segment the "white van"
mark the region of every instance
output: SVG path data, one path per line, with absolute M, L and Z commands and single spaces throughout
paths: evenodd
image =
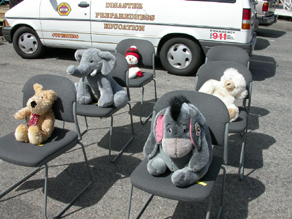
M 152 42 L 165 69 L 172 74 L 187 75 L 194 74 L 201 64 L 208 49 L 219 44 L 235 45 L 245 49 L 251 55 L 256 42 L 256 37 L 254 33 L 255 21 L 255 8 L 252 0 L 197 0 L 193 1 L 181 0 L 133 0 L 113 2 L 106 0 L 25 0 L 6 12 L 5 17 L 6 27 L 3 28 L 3 35 L 8 42 L 13 43 L 15 51 L 23 58 L 36 58 L 42 55 L 45 47 L 54 47 L 75 49 L 93 47 L 108 51 L 114 51 L 118 42 L 126 38 L 139 38 L 146 39 Z

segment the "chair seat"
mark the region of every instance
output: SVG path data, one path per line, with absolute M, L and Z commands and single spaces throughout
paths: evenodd
M 151 194 L 170 199 L 182 201 L 186 201 L 199 202 L 204 200 L 210 196 L 220 170 L 223 159 L 215 155 L 207 173 L 200 181 L 205 183 L 208 185 L 204 186 L 196 183 L 190 186 L 185 188 L 181 188 L 174 185 L 171 181 L 171 174 L 172 174 L 169 170 L 165 173 L 157 177 L 153 176 L 147 172 L 147 168 L 148 158 L 144 159 L 132 173 L 130 178 L 133 186 Z M 160 185 L 164 185 L 163 187 Z
M 77 115 L 91 117 L 107 117 L 113 114 L 117 111 L 119 110 L 119 109 L 112 106 L 103 108 L 104 107 L 98 107 L 97 105 L 93 104 L 84 105 L 80 104 L 77 104 Z
M 75 146 L 78 142 L 78 137 L 76 132 L 68 130 L 55 127 L 54 131 L 51 137 L 41 146 L 35 145 L 28 143 L 19 142 L 15 140 L 14 132 L 0 138 L 0 159 L 18 165 L 30 167 L 39 167 L 43 165 Z
M 229 124 L 229 133 L 240 133 L 244 131 L 247 125 L 248 114 L 246 108 L 242 107 L 239 107 L 239 117 L 234 121 Z
M 129 79 L 129 87 L 141 87 L 150 82 L 153 78 L 153 74 L 148 72 L 143 72 L 143 76 L 141 77 L 137 77 L 133 79 Z

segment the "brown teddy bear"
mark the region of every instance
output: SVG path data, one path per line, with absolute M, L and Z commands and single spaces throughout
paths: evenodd
M 56 99 L 56 93 L 52 90 L 43 90 L 43 86 L 37 83 L 33 85 L 35 95 L 28 99 L 27 106 L 18 111 L 14 116 L 16 119 L 21 120 L 27 118 L 27 124 L 21 124 L 16 128 L 15 133 L 15 137 L 17 141 L 24 142 L 29 142 L 32 144 L 39 145 L 50 137 L 54 130 L 55 118 L 52 109 L 53 104 Z

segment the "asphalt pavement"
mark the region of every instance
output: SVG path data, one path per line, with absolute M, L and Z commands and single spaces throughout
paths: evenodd
M 253 75 L 253 89 L 250 120 L 246 150 L 245 175 L 243 181 L 239 181 L 237 173 L 240 150 L 240 142 L 237 135 L 230 135 L 229 140 L 229 162 L 226 166 L 227 172 L 223 213 L 222 218 L 231 219 L 292 218 L 292 176 L 291 165 L 292 143 L 291 139 L 292 131 L 291 105 L 292 59 L 292 21 L 281 19 L 276 23 L 270 26 L 260 26 L 257 32 L 258 37 L 254 53 L 251 59 L 250 70 Z M 119 218 L 126 218 L 130 185 L 129 178 L 131 173 L 144 157 L 142 151 L 150 130 L 150 122 L 142 126 L 139 121 L 141 89 L 131 89 L 131 93 L 134 118 L 135 138 L 120 158 L 114 163 L 109 163 L 108 146 L 110 119 L 89 118 L 89 125 L 90 129 L 83 137 L 82 141 L 85 146 L 95 182 L 89 190 L 65 213 L 63 217 L 72 219 Z M 0 41 L 0 91 L 1 95 L 0 120 L 0 137 L 12 132 L 20 122 L 14 119 L 13 114 L 21 108 L 21 92 L 23 84 L 31 77 L 38 74 L 56 74 L 68 77 L 74 81 L 78 79 L 66 74 L 66 68 L 70 65 L 78 65 L 74 58 L 74 51 L 63 49 L 49 49 L 43 58 L 32 60 L 23 59 L 16 54 L 12 45 L 7 42 Z M 48 214 L 51 219 L 74 194 L 75 189 L 81 188 L 88 181 L 82 159 L 81 150 L 76 147 L 49 163 Z M 22 219 L 43 218 L 43 183 L 44 171 L 41 171 L 26 182 L 0 200 L 0 219 Z M 163 218 L 167 219 L 198 218 L 204 218 L 207 203 L 196 204 L 155 197 L 152 202 L 145 211 L 141 218 Z M 182 89 L 193 90 L 195 76 L 185 77 L 168 74 L 157 62 L 157 74 L 156 78 L 158 97 L 169 91 Z M 130 125 L 127 106 L 114 116 L 114 124 L 113 135 L 114 139 L 113 154 L 118 152 L 122 143 L 127 141 Z M 32 169 L 13 165 L 0 161 L 0 193 L 11 184 Z M 149 195 L 134 188 L 131 219 L 137 212 Z M 145 86 L 145 95 L 146 105 L 143 111 L 150 112 L 154 103 L 153 82 Z M 213 205 L 211 218 L 215 218 L 219 205 L 219 186 L 222 180 L 221 174 L 214 192 Z M 79 118 L 81 129 L 85 128 L 84 119 Z

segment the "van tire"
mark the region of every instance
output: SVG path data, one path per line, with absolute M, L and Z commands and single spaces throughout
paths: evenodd
M 25 26 L 21 26 L 23 27 L 18 28 L 13 36 L 13 46 L 17 54 L 21 56 L 22 58 L 31 59 L 38 58 L 42 56 L 45 50 L 45 48 L 42 44 L 36 32 L 32 28 Z
M 203 55 L 202 51 L 200 47 L 197 43 L 192 40 L 185 38 L 174 38 L 167 41 L 162 47 L 160 54 L 160 59 L 163 66 L 169 73 L 183 76 L 194 75 L 198 69 L 201 65 L 203 60 Z

